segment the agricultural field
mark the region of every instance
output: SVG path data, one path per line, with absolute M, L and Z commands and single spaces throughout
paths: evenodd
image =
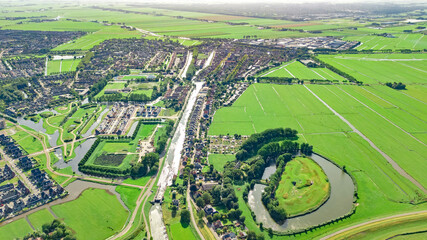
M 394 212 L 413 211 L 426 208 L 425 206 L 408 204 L 412 201 L 420 201 L 420 190 L 407 179 L 401 176 L 387 161 L 379 152 L 374 149 L 360 136 L 351 130 L 348 125 L 339 119 L 307 90 L 304 86 L 294 85 L 289 86 L 283 85 L 253 84 L 245 92 L 232 106 L 219 109 L 214 116 L 209 135 L 217 135 L 236 134 L 249 135 L 269 128 L 284 127 L 290 127 L 298 130 L 300 141 L 308 142 L 314 146 L 314 151 L 327 157 L 341 166 L 345 165 L 348 172 L 354 176 L 358 189 L 359 205 L 355 214 L 349 219 L 341 223 L 350 224 L 375 216 L 387 215 L 393 208 Z M 424 185 L 425 181 L 423 174 L 427 170 L 420 170 L 424 165 L 422 156 L 426 156 L 425 149 L 420 143 L 380 116 L 342 91 L 342 89 L 385 117 L 407 131 L 425 131 L 425 126 L 420 123 L 418 118 L 423 117 L 421 108 L 424 104 L 400 92 L 384 86 L 374 86 L 361 88 L 357 86 L 330 86 L 308 85 L 310 90 L 317 94 L 333 108 L 345 117 L 380 148 L 398 163 L 404 163 L 400 166 Z M 333 225 L 325 228 L 317 232 L 318 235 L 337 226 Z M 364 88 L 373 93 L 358 94 L 358 91 L 365 92 Z M 384 104 L 393 104 L 397 107 L 388 106 Z M 383 126 L 380 130 L 375 126 Z M 405 120 L 398 121 L 399 117 Z M 403 126 L 404 121 L 409 123 Z M 403 142 L 397 139 L 405 139 Z
M 99 30 L 105 28 L 105 26 L 101 24 L 92 22 L 83 22 L 75 21 L 61 20 L 56 21 L 51 21 L 36 23 L 38 22 L 25 22 L 22 24 L 10 25 L 6 27 L 3 27 L 3 29 L 19 30 L 34 31 L 75 31 L 94 32 Z
M 315 210 L 328 199 L 329 195 L 330 187 L 327 177 L 320 166 L 318 165 L 312 160 L 308 158 L 298 157 L 287 163 L 283 174 L 282 175 L 279 185 L 275 193 L 277 197 L 280 207 L 284 208 L 289 217 L 303 214 Z
M 359 41 L 362 43 L 355 49 L 362 50 L 398 50 L 405 49 L 418 50 L 422 50 L 427 48 L 427 39 L 424 34 L 395 34 L 394 38 L 385 37 L 381 36 L 368 35 L 364 36 L 349 36 L 344 38 L 344 40 L 351 41 Z
M 128 216 L 128 212 L 119 202 L 116 196 L 107 192 L 106 190 L 90 188 L 84 191 L 78 199 L 60 205 L 56 205 L 52 207 L 53 212 L 60 218 L 64 220 L 65 224 L 76 232 L 76 238 L 81 239 L 88 239 L 92 240 L 97 239 L 105 239 L 121 229 L 125 223 Z M 96 231 L 92 230 L 96 227 Z
M 54 60 L 48 61 L 47 70 L 47 75 L 61 73 L 66 72 L 70 72 L 75 71 L 81 59 L 66 59 L 62 60 Z
M 371 55 L 365 54 L 359 54 L 355 55 L 351 54 L 343 55 L 322 55 L 317 58 L 354 77 L 359 81 L 369 84 L 374 84 L 390 82 L 401 82 L 407 84 L 416 84 L 425 83 L 425 74 L 427 71 L 427 55 L 421 54 L 375 54 Z
M 280 66 L 272 69 L 270 69 L 265 72 L 257 75 L 260 77 L 277 77 L 292 78 L 296 78 L 302 80 L 321 80 L 340 81 L 345 81 L 345 78 L 337 74 L 326 68 L 310 68 L 298 61 L 294 61 L 290 62 L 284 63 Z
M 425 233 L 427 231 L 427 227 L 425 223 L 427 219 L 427 213 L 424 212 L 390 219 L 386 219 L 378 221 L 358 227 L 332 237 L 331 239 L 370 239 L 374 238 L 379 239 L 422 239 L 426 236 Z
M 141 34 L 137 31 L 131 31 L 121 28 L 118 26 L 109 26 L 92 33 L 88 33 L 88 34 L 82 37 L 68 42 L 60 45 L 53 49 L 52 51 L 75 50 L 88 50 L 102 42 L 109 39 L 137 38 L 141 38 Z
M 250 86 L 245 92 L 231 107 L 225 107 L 218 110 L 214 116 L 209 131 L 209 135 L 221 135 L 233 134 L 250 135 L 257 132 L 261 132 L 269 128 L 288 127 L 298 130 L 298 132 L 314 134 L 314 133 L 350 131 L 349 127 L 312 96 L 308 92 L 303 86 L 294 85 L 290 86 L 262 84 L 256 84 Z

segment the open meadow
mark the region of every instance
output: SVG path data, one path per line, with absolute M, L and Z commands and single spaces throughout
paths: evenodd
M 290 62 L 284 63 L 281 66 L 274 68 L 268 70 L 258 75 L 260 77 L 273 77 L 292 78 L 296 78 L 302 80 L 321 80 L 340 81 L 345 81 L 345 78 L 326 68 L 310 68 L 298 61 L 294 61 Z
M 359 41 L 362 43 L 355 49 L 362 50 L 398 50 L 405 49 L 418 50 L 422 50 L 427 48 L 427 39 L 424 34 L 396 34 L 393 38 L 387 37 L 370 35 L 362 36 L 349 36 L 344 38 L 345 40 L 350 41 Z
M 304 86 L 292 85 L 255 84 L 250 86 L 245 92 L 232 106 L 219 109 L 214 116 L 209 135 L 243 134 L 248 135 L 270 128 L 283 127 L 290 127 L 298 130 L 300 139 L 314 146 L 314 151 L 327 157 L 341 166 L 345 166 L 348 172 L 354 176 L 358 189 L 359 205 L 355 214 L 342 223 L 354 223 L 370 217 L 388 215 L 392 208 L 394 213 L 427 208 L 425 204 L 413 205 L 408 202 L 421 200 L 423 195 L 420 189 L 398 173 L 379 152 L 374 149 L 361 137 L 353 131 L 309 92 Z M 364 133 L 398 163 L 406 163 L 401 165 L 409 173 L 424 185 L 426 185 L 421 155 L 426 154 L 423 145 L 401 130 L 425 132 L 425 125 L 420 124 L 419 118 L 424 116 L 420 108 L 424 105 L 407 95 L 384 86 L 363 87 L 353 86 L 334 86 L 308 85 L 310 89 L 344 116 L 357 128 Z M 315 234 L 319 234 L 331 228 L 329 225 Z M 404 143 L 397 141 L 399 137 L 406 139 Z M 342 91 L 349 92 L 357 101 Z M 371 109 L 383 115 L 386 119 L 380 116 Z M 366 93 L 360 95 L 355 93 L 362 91 Z M 402 124 L 410 120 L 413 124 Z M 374 129 L 374 125 L 383 127 Z M 391 123 L 402 125 L 397 127 Z M 367 92 L 364 88 L 372 93 Z
M 122 228 L 125 223 L 128 216 L 128 212 L 119 202 L 115 195 L 101 189 L 86 189 L 77 200 L 59 205 L 56 205 L 52 207 L 53 212 L 61 219 L 65 222 L 65 224 L 75 231 L 77 239 L 89 239 L 87 240 L 103 239 L 107 238 Z M 93 231 L 95 227 L 97 231 Z
M 48 75 L 52 74 L 56 74 L 60 73 L 69 72 L 75 71 L 81 59 L 66 59 L 62 60 L 54 60 L 48 61 L 47 69 L 47 73 Z
M 354 77 L 359 81 L 369 84 L 373 84 L 391 82 L 401 82 L 407 84 L 425 83 L 425 73 L 427 73 L 427 55 L 423 54 L 374 54 L 370 55 L 366 54 L 343 54 L 339 55 L 322 55 L 317 58 Z
M 285 169 L 275 193 L 279 203 L 279 207 L 283 207 L 289 217 L 304 214 L 315 210 L 329 198 L 330 186 L 326 175 L 320 166 L 310 159 L 302 157 L 298 157 L 287 163 Z

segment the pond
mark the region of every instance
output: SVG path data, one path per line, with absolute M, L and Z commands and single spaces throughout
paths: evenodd
M 328 178 L 330 183 L 331 191 L 330 198 L 320 207 L 316 210 L 305 215 L 287 219 L 282 225 L 275 222 L 270 216 L 261 199 L 263 190 L 267 186 L 260 184 L 255 184 L 254 189 L 248 193 L 248 203 L 253 212 L 255 213 L 257 222 L 262 222 L 264 227 L 283 232 L 290 230 L 296 230 L 303 229 L 318 225 L 340 217 L 351 211 L 353 204 L 354 184 L 350 176 L 328 160 L 317 154 L 313 154 L 311 157 L 324 171 Z M 262 179 L 266 179 L 272 175 L 275 171 L 275 164 L 266 168 Z

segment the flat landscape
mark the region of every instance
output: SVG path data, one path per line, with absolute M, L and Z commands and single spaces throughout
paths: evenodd
M 27 239 L 74 240 L 189 239 L 193 240 L 236 239 L 260 240 L 327 239 L 425 239 L 427 231 L 427 106 L 427 4 L 421 1 L 398 2 L 356 1 L 349 3 L 312 0 L 298 4 L 279 1 L 175 2 L 171 1 L 151 2 L 137 1 L 97 2 L 38 1 L 34 0 L 0 1 L 0 240 Z
M 418 84 L 425 83 L 424 75 L 427 71 L 427 59 L 425 54 L 376 54 L 372 55 L 359 54 L 355 55 L 323 55 L 319 56 L 319 59 L 345 72 L 346 72 L 360 81 L 369 84 L 374 84 L 390 82 L 400 82 L 410 84 Z

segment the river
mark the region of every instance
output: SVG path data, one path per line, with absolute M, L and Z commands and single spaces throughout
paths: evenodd
M 301 216 L 287 219 L 285 223 L 281 225 L 277 224 L 270 216 L 261 199 L 262 193 L 266 186 L 261 184 L 255 184 L 254 189 L 248 194 L 248 203 L 253 212 L 255 213 L 257 222 L 262 222 L 264 227 L 271 228 L 274 230 L 279 231 L 297 230 L 315 226 L 340 217 L 350 212 L 353 206 L 353 201 L 354 185 L 350 176 L 342 171 L 342 170 L 326 159 L 314 153 L 311 158 L 322 167 L 329 180 L 331 189 L 330 198 L 320 207 L 316 210 L 308 214 Z M 275 171 L 275 165 L 266 168 L 262 179 L 268 179 Z
M 158 190 L 157 197 L 160 198 L 164 195 L 166 188 L 171 185 L 173 180 L 173 176 L 178 174 L 180 164 L 181 156 L 185 139 L 185 132 L 188 120 L 190 116 L 192 110 L 195 104 L 197 96 L 201 89 L 204 83 L 202 82 L 196 82 L 195 85 L 196 85 L 189 98 L 185 109 L 179 122 L 174 135 L 172 139 L 165 158 L 165 162 L 160 175 L 158 182 Z M 151 233 L 154 240 L 159 240 L 168 239 L 168 238 L 162 216 L 161 208 L 160 204 L 155 204 L 151 209 L 149 214 L 150 222 Z

